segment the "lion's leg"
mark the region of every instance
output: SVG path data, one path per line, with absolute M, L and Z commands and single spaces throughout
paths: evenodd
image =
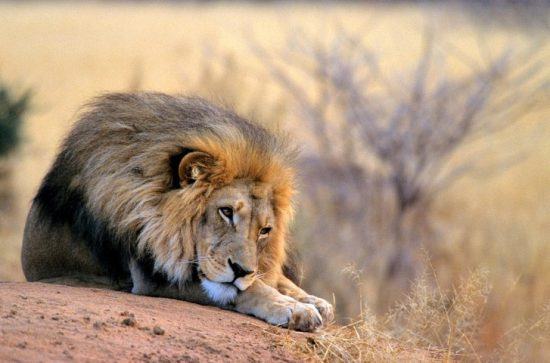
M 131 259 L 129 265 L 131 276 L 133 286 L 131 292 L 138 295 L 151 295 L 156 290 L 156 286 L 151 280 L 149 276 L 148 277 L 135 259 Z
M 260 280 L 256 280 L 248 289 L 239 293 L 235 301 L 235 310 L 239 312 L 255 316 L 271 324 L 302 331 L 312 331 L 322 325 L 322 318 L 313 305 L 299 302 L 290 297 L 280 293 Z
M 94 257 L 83 241 L 74 238 L 68 225 L 55 225 L 45 216 L 41 214 L 37 202 L 34 202 L 29 212 L 25 226 L 21 255 L 22 268 L 26 278 L 29 282 L 56 278 L 64 276 L 106 276 L 106 273 Z
M 317 309 L 323 318 L 323 321 L 326 322 L 333 320 L 334 316 L 334 311 L 333 307 L 330 303 L 323 299 L 309 294 L 295 284 L 285 276 L 281 275 L 277 285 L 277 289 L 280 293 L 291 297 L 295 299 L 300 302 L 314 305 Z

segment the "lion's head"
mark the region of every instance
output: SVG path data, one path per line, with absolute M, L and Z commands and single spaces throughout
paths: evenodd
M 281 245 L 275 245 L 268 254 L 263 253 L 268 245 L 281 244 L 280 240 L 272 240 L 272 235 L 277 236 L 277 217 L 274 207 L 273 184 L 249 178 L 237 178 L 216 187 L 207 181 L 212 178 L 217 161 L 210 155 L 200 151 L 193 151 L 183 157 L 178 167 L 178 177 L 183 189 L 202 188 L 196 184 L 201 183 L 212 188 L 203 201 L 202 212 L 197 224 L 195 236 L 196 260 L 202 285 L 210 297 L 221 302 L 232 299 L 236 293 L 237 289 L 244 290 L 250 286 L 254 280 L 268 271 L 260 271 L 260 259 L 264 263 L 263 270 L 265 270 L 265 259 L 277 265 L 282 264 Z

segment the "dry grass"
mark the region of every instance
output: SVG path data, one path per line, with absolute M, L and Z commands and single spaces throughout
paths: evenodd
M 11 182 L 15 203 L 0 231 L 0 280 L 22 280 L 19 251 L 25 215 L 32 197 L 77 109 L 89 98 L 101 92 L 134 89 L 156 90 L 166 92 L 196 92 L 232 106 L 252 117 L 288 127 L 308 152 L 312 150 L 303 122 L 291 112 L 290 102 L 247 46 L 250 35 L 261 45 L 276 50 L 283 49 L 289 24 L 329 40 L 334 29 L 345 24 L 346 30 L 365 33 L 364 42 L 377 51 L 382 72 L 398 76 L 420 53 L 426 15 L 437 34 L 457 56 L 445 71 L 459 76 L 484 59 L 481 48 L 494 53 L 510 44 L 527 44 L 535 39 L 548 40 L 547 29 L 531 28 L 527 31 L 495 25 L 479 30 L 470 25 L 462 12 L 435 5 L 250 5 L 161 5 L 37 3 L 0 3 L 0 75 L 9 83 L 34 88 L 34 109 L 25 127 L 23 147 L 10 160 L 15 166 Z M 340 245 L 319 242 L 306 223 L 316 210 L 304 210 L 296 224 L 296 236 L 306 260 L 330 255 L 335 268 L 330 271 L 332 283 L 319 279 L 313 265 L 306 266 L 306 287 L 329 299 L 335 291 L 337 306 L 349 316 L 361 314 L 362 318 L 347 327 L 335 326 L 302 348 L 324 360 L 395 361 L 418 349 L 419 357 L 407 360 L 486 359 L 542 360 L 550 354 L 543 344 L 548 341 L 548 302 L 550 298 L 550 248 L 548 243 L 550 206 L 548 183 L 550 176 L 550 130 L 537 121 L 549 118 L 548 108 L 542 113 L 526 116 L 501 133 L 488 145 L 474 145 L 461 151 L 455 162 L 473 157 L 483 165 L 493 165 L 456 182 L 434 202 L 435 231 L 443 242 L 430 254 L 439 283 L 435 285 L 432 271 L 416 284 L 408 300 L 384 317 L 366 313 L 364 299 L 370 307 L 378 289 L 364 272 L 358 276 L 362 286 L 349 294 L 351 281 L 337 270 L 350 262 L 360 266 L 362 257 L 353 241 Z M 512 168 L 494 167 L 510 149 L 526 151 L 526 156 Z M 220 63 L 232 70 L 232 78 L 219 69 Z M 468 276 L 467 271 L 486 271 Z M 548 62 L 548 48 L 542 58 Z M 302 188 L 310 187 L 305 179 Z
M 483 326 L 484 316 L 487 312 L 487 302 L 491 289 L 486 271 L 479 270 L 471 273 L 461 281 L 457 287 L 448 291 L 443 291 L 438 284 L 433 271 L 416 280 L 411 293 L 384 316 L 376 316 L 366 309 L 356 321 L 344 326 L 332 326 L 304 342 L 286 341 L 292 348 L 311 354 L 321 361 L 371 362 L 424 361 L 499 361 L 528 362 L 543 361 L 546 356 L 545 347 L 550 341 L 550 312 L 547 306 L 538 312 L 535 319 L 515 326 L 497 346 L 490 350 L 485 343 Z

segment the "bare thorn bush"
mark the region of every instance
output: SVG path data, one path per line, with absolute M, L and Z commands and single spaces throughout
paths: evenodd
M 421 51 L 415 66 L 388 72 L 374 50 L 363 44 L 361 34 L 349 34 L 341 29 L 331 41 L 321 41 L 298 31 L 288 41 L 286 47 L 278 53 L 270 52 L 256 42 L 251 41 L 251 48 L 294 102 L 296 116 L 307 125 L 309 140 L 306 144 L 306 155 L 303 159 L 305 219 L 309 225 L 298 240 L 307 242 L 322 234 L 325 243 L 306 258 L 306 265 L 321 268 L 310 272 L 325 281 L 327 290 L 338 284 L 332 272 L 349 261 L 355 262 L 367 281 L 357 294 L 375 299 L 377 310 L 384 311 L 407 289 L 423 267 L 420 249 L 425 248 L 434 253 L 440 240 L 433 231 L 430 208 L 441 192 L 465 175 L 478 169 L 489 170 L 491 165 L 481 165 L 479 156 L 462 160 L 456 157 L 459 152 L 471 146 L 485 143 L 526 115 L 548 107 L 548 84 L 547 63 L 542 55 L 543 44 L 534 44 L 528 47 L 510 46 L 491 57 L 486 55 L 480 62 L 463 62 L 455 47 L 436 40 L 432 32 L 426 32 Z M 511 165 L 519 155 L 513 150 L 498 163 L 497 171 Z M 462 62 L 467 68 L 459 74 L 448 71 L 451 62 Z

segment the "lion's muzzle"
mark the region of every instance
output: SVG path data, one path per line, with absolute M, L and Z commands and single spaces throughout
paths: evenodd
M 238 263 L 232 262 L 231 259 L 228 259 L 228 263 L 232 270 L 233 271 L 235 280 L 248 275 L 254 273 L 254 271 L 245 269 Z
M 243 291 L 247 289 L 251 285 L 254 280 L 254 270 L 245 269 L 241 264 L 234 262 L 230 259 L 228 259 L 228 263 L 232 270 L 234 275 L 233 283 L 239 290 Z

